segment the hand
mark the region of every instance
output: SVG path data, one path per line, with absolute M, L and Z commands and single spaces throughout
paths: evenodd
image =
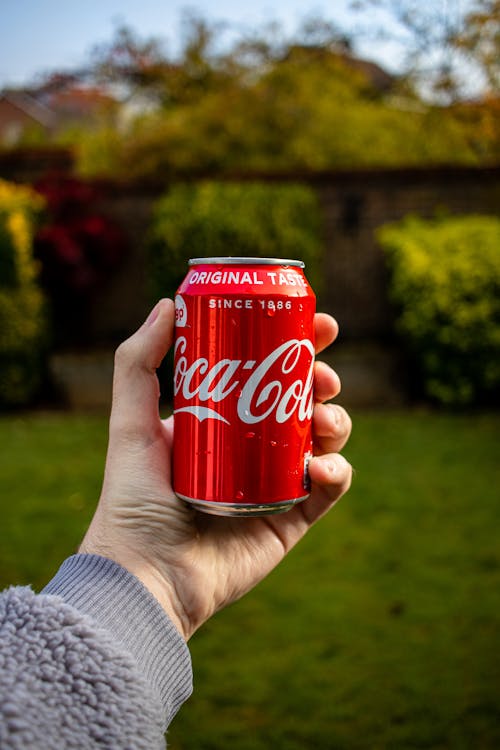
M 315 365 L 314 456 L 308 465 L 312 488 L 311 497 L 284 514 L 245 519 L 217 517 L 196 512 L 175 496 L 171 483 L 171 462 L 174 418 L 161 421 L 158 410 L 159 386 L 156 371 L 172 343 L 173 335 L 174 306 L 171 300 L 164 299 L 159 302 L 141 328 L 118 348 L 116 354 L 108 451 L 102 493 L 92 521 L 79 552 L 99 554 L 114 560 L 136 575 L 157 599 L 186 640 L 212 614 L 243 595 L 269 573 L 306 532 L 341 496 L 351 485 L 351 467 L 339 453 L 348 439 L 352 425 L 347 414 L 340 406 L 320 403 L 337 395 L 340 390 L 339 377 L 325 364 L 318 361 Z M 321 351 L 335 339 L 338 331 L 336 322 L 329 315 L 317 314 L 315 320 L 317 351 Z

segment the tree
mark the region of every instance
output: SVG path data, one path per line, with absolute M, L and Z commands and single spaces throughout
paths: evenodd
M 185 12 L 183 20 L 183 45 L 179 56 L 175 58 L 168 55 L 164 41 L 157 38 L 142 39 L 131 29 L 125 26 L 118 28 L 111 42 L 94 48 L 92 68 L 96 77 L 102 84 L 120 87 L 123 99 L 130 99 L 138 94 L 163 108 L 175 107 L 190 101 L 210 89 L 220 87 L 228 77 L 212 48 L 219 29 L 219 24 L 212 24 L 191 12 Z
M 498 140 L 495 129 L 491 127 L 493 108 L 484 116 L 483 110 L 459 109 L 426 102 L 410 87 L 396 95 L 398 80 L 372 63 L 358 59 L 352 50 L 353 44 L 336 25 L 317 17 L 308 17 L 294 35 L 286 35 L 276 23 L 222 44 L 221 35 L 224 28 L 191 14 L 184 17 L 183 47 L 174 59 L 160 39 L 140 39 L 131 29 L 119 28 L 113 40 L 95 51 L 91 67 L 95 79 L 122 92 L 124 100 L 136 99 L 136 106 L 118 127 L 109 122 L 101 128 L 70 134 L 79 149 L 80 167 L 84 174 L 106 174 L 167 179 L 172 176 L 226 171 L 324 169 L 343 167 L 449 163 L 477 163 L 490 160 L 498 154 Z M 422 51 L 431 16 L 417 17 L 416 3 L 379 0 L 381 4 L 411 8 L 412 12 L 401 16 L 422 39 Z
M 120 163 L 129 175 L 165 177 L 194 171 L 208 173 L 224 171 L 322 169 L 341 167 L 425 164 L 448 162 L 474 163 L 478 157 L 466 128 L 450 111 L 425 106 L 416 99 L 393 103 L 391 95 L 377 88 L 365 70 L 355 68 L 348 57 L 328 49 L 293 45 L 282 59 L 271 60 L 252 76 L 235 76 L 222 86 L 200 91 L 198 98 L 168 111 L 160 111 L 145 118 L 126 139 Z M 486 141 L 480 149 L 489 147 Z
M 162 40 L 152 38 L 145 40 L 141 40 L 132 29 L 122 25 L 116 30 L 114 38 L 110 42 L 96 46 L 93 51 L 90 67 L 96 80 L 101 84 L 119 87 L 122 98 L 129 99 L 138 90 L 154 98 L 158 97 L 161 101 L 168 60 L 165 56 Z
M 350 5 L 355 11 L 371 11 L 370 28 L 364 30 L 364 34 L 383 41 L 393 41 L 405 50 L 404 63 L 406 78 L 413 82 L 424 96 L 442 103 L 452 103 L 476 94 L 481 88 L 486 93 L 499 93 L 500 39 L 500 0 L 469 0 L 465 4 L 452 0 L 436 3 L 413 0 L 357 0 Z M 474 91 L 470 85 L 471 75 L 476 77 Z
M 476 0 L 473 7 L 466 17 L 463 27 L 452 41 L 456 48 L 464 53 L 479 69 L 483 75 L 492 94 L 498 95 L 500 91 L 500 0 Z

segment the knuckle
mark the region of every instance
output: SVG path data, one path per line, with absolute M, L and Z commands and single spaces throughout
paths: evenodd
M 352 466 L 343 455 L 337 454 L 335 459 L 336 461 L 337 468 L 339 475 L 343 475 L 344 477 L 349 476 L 352 472 Z
M 115 367 L 120 368 L 128 367 L 135 361 L 137 352 L 133 336 L 132 338 L 127 339 L 120 344 L 115 351 L 115 358 L 114 356 Z
M 334 434 L 340 437 L 345 437 L 350 434 L 352 427 L 352 421 L 347 411 L 341 406 L 337 404 L 329 404 L 329 406 L 332 416 Z
M 343 435 L 350 435 L 352 428 L 352 421 L 350 416 L 346 410 L 343 407 L 339 406 L 338 407 L 340 414 L 339 418 L 342 424 L 343 428 Z
M 127 357 L 128 348 L 127 341 L 124 341 L 116 348 L 114 357 L 115 365 L 119 366 Z
M 335 459 L 335 469 L 334 475 L 332 478 L 332 485 L 335 485 L 340 491 L 343 494 L 348 491 L 352 482 L 353 470 L 351 464 L 340 454 L 336 454 Z
M 342 486 L 344 491 L 348 489 L 351 483 L 353 470 L 351 464 L 340 454 L 337 455 L 338 467 L 338 484 Z

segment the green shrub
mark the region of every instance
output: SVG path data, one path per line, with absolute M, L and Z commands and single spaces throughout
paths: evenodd
M 494 217 L 469 215 L 461 217 L 442 217 L 427 221 L 408 216 L 400 222 L 382 227 L 378 233 L 378 238 L 387 257 L 391 273 L 391 294 L 399 313 L 397 327 L 413 357 L 427 395 L 446 405 L 465 405 L 484 402 L 498 395 L 500 380 L 500 220 Z
M 29 402 L 39 384 L 41 372 L 41 357 L 46 331 L 46 322 L 43 296 L 37 284 L 37 268 L 33 256 L 33 231 L 35 218 L 43 203 L 39 196 L 28 188 L 17 186 L 0 180 L 0 405 L 19 405 Z
M 182 184 L 174 186 L 157 204 L 151 236 L 151 267 L 152 293 L 154 298 L 173 295 L 186 272 L 188 259 L 195 257 L 239 256 L 278 257 L 304 260 L 308 278 L 314 288 L 318 288 L 320 274 L 318 269 L 320 250 L 319 228 L 320 222 L 316 195 L 312 189 L 298 185 L 273 185 L 258 183 L 203 182 L 196 184 Z

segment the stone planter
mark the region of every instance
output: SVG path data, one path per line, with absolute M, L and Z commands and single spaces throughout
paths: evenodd
M 55 353 L 50 357 L 49 367 L 51 378 L 65 405 L 76 410 L 109 411 L 111 403 L 114 351 L 109 350 L 89 352 L 63 352 Z

